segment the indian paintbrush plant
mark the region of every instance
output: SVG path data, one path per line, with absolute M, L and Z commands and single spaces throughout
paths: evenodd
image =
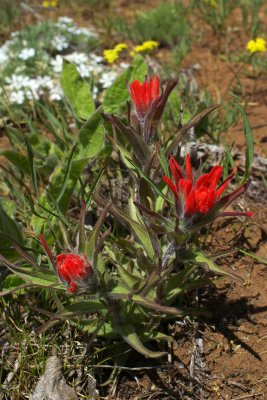
M 67 215 L 70 199 L 61 208 L 61 203 L 54 201 L 57 210 L 42 206 L 42 210 L 52 213 L 52 217 L 35 219 L 39 240 L 32 240 L 32 251 L 37 257 L 30 255 L 15 239 L 3 233 L 20 257 L 14 262 L 1 255 L 1 262 L 31 286 L 45 287 L 52 291 L 58 310 L 38 332 L 42 332 L 61 320 L 71 319 L 93 338 L 101 337 L 119 342 L 121 339 L 144 356 L 154 358 L 161 357 L 166 353 L 158 350 L 155 342 L 173 340 L 164 330 L 163 322 L 189 315 L 193 317 L 207 313 L 205 309 L 196 306 L 187 295 L 195 290 L 214 283 L 214 276 L 225 274 L 236 277 L 232 272 L 226 272 L 215 263 L 213 257 L 205 253 L 198 238 L 206 225 L 221 217 L 252 217 L 251 211 L 246 213 L 227 211 L 226 207 L 248 188 L 247 175 L 239 188 L 226 195 L 226 190 L 237 171 L 236 166 L 227 178 L 221 179 L 224 167 L 217 165 L 205 174 L 200 170 L 196 171 L 192 166 L 190 154 L 186 154 L 184 167 L 179 156 L 181 142 L 185 140 L 188 132 L 193 129 L 211 112 L 216 109 L 216 105 L 200 113 L 185 125 L 180 124 L 176 136 L 161 136 L 161 118 L 169 96 L 177 84 L 177 79 L 169 80 L 163 88 L 158 77 L 146 77 L 144 81 L 138 79 L 131 68 L 123 74 L 130 77 L 121 96 L 127 99 L 127 89 L 132 103 L 127 102 L 128 116 L 115 116 L 113 104 L 98 110 L 84 124 L 89 129 L 100 129 L 99 118 L 102 113 L 107 138 L 113 149 L 119 156 L 109 161 L 124 164 L 124 172 L 128 177 L 128 201 L 121 207 L 116 202 L 116 193 L 107 194 L 100 183 L 103 172 L 90 189 L 89 196 L 84 183 L 82 187 L 85 200 L 81 202 L 81 210 L 78 224 Z M 68 185 L 67 177 L 77 178 L 76 185 L 82 180 L 82 170 L 74 175 L 69 161 L 62 185 L 67 191 Z M 87 209 L 93 205 L 94 212 L 99 216 L 92 230 L 86 223 Z M 78 139 L 73 154 L 80 154 L 79 165 L 84 161 L 85 151 L 79 150 L 80 143 Z M 61 304 L 56 292 L 65 290 L 68 295 Z M 118 89 L 119 81 L 115 81 L 114 91 Z M 60 201 L 64 193 L 62 188 L 58 197 Z M 74 184 L 70 195 L 76 193 Z M 60 181 L 56 180 L 53 191 Z M 139 58 L 138 65 L 144 66 Z M 57 223 L 56 214 L 60 219 Z

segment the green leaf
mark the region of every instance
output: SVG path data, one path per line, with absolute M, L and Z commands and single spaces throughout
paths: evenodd
M 154 340 L 158 341 L 162 341 L 173 342 L 174 341 L 173 337 L 167 335 L 160 332 L 150 331 L 144 331 L 143 333 L 142 331 L 141 337 L 144 342 Z
M 116 263 L 116 267 L 123 282 L 130 288 L 136 288 L 136 286 L 142 282 L 141 278 L 137 277 L 129 272 L 123 267 L 120 265 Z
M 59 283 L 56 275 L 52 272 L 48 270 L 41 271 L 36 269 L 31 266 L 22 266 L 18 267 L 13 264 L 7 262 L 4 257 L 0 255 L 0 259 L 2 263 L 8 267 L 11 271 L 26 282 L 30 283 L 34 286 L 37 286 L 45 288 L 48 287 L 53 288 L 59 290 L 65 290 L 65 288 Z
M 79 158 L 83 157 L 90 158 L 94 157 L 98 154 L 101 149 L 103 145 L 104 139 L 104 132 L 101 115 L 102 109 L 100 106 L 95 112 L 85 123 L 81 128 L 79 132 L 78 141 L 77 141 L 79 148 Z
M 66 307 L 56 315 L 57 317 L 64 318 L 68 318 L 84 314 L 93 313 L 107 308 L 107 306 L 97 300 L 88 300 L 86 301 L 81 301 L 70 305 Z
M 131 153 L 124 147 L 122 146 L 116 141 L 111 138 L 112 143 L 117 147 L 120 152 L 121 155 L 124 163 L 129 170 L 132 169 L 134 170 L 136 168 L 131 164 L 132 158 Z
M 154 254 L 155 254 L 153 246 L 150 239 L 149 233 L 147 229 L 144 225 L 137 222 L 129 218 L 127 218 L 129 224 L 134 232 L 136 236 L 140 241 L 144 247 L 149 258 L 152 259 L 154 258 Z
M 227 275 L 235 279 L 237 279 L 243 281 L 240 277 L 234 274 L 225 271 L 218 266 L 206 255 L 203 252 L 195 250 L 188 254 L 186 256 L 184 261 L 186 262 L 190 262 L 191 261 L 197 264 L 202 264 L 206 265 L 209 269 L 209 270 L 218 274 L 225 275 Z
M 261 263 L 267 265 L 267 258 L 265 258 L 259 257 L 253 254 L 242 249 L 239 249 L 239 252 L 250 257 L 255 260 L 259 263 Z
M 239 110 L 241 114 L 245 126 L 244 135 L 245 133 L 246 145 L 246 153 L 245 170 L 245 174 L 243 178 L 243 182 L 244 181 L 248 178 L 253 161 L 254 153 L 254 142 L 252 130 L 248 119 L 244 109 L 239 105 L 236 106 Z
M 97 241 L 99 237 L 101 229 L 102 226 L 106 218 L 110 205 L 111 204 L 106 204 L 106 205 L 102 211 L 91 233 L 85 243 L 85 250 L 86 254 L 89 259 L 90 260 L 94 260 L 95 253 L 97 248 Z
M 168 314 L 180 316 L 184 313 L 183 310 L 178 309 L 173 307 L 163 306 L 152 301 L 148 300 L 144 297 L 139 295 L 133 295 L 132 297 L 132 301 L 149 309 L 155 310 L 156 311 L 162 314 Z
M 15 220 L 14 219 L 12 213 L 12 209 L 14 212 L 14 206 L 15 205 L 10 202 L 4 201 L 1 198 L 0 209 L 0 232 L 3 232 L 13 237 L 17 242 L 22 243 L 23 241 L 21 234 L 21 232 L 19 226 Z M 1 241 L 1 246 L 5 246 L 8 241 L 2 240 Z
M 76 148 L 76 146 L 74 146 L 71 151 L 70 156 L 68 160 L 67 164 L 65 168 L 65 174 L 63 182 L 61 186 L 61 189 L 58 195 L 56 200 L 57 202 L 58 203 L 64 194 L 68 184 L 69 179 L 73 161 L 74 156 Z
M 162 193 L 162 192 L 158 187 L 143 171 L 139 166 L 130 159 L 127 159 L 127 160 L 134 168 L 138 173 L 140 177 L 141 177 L 146 181 L 149 183 L 149 184 L 157 194 L 165 200 L 169 202 L 171 201 Z
M 166 286 L 164 291 L 165 293 L 163 299 L 163 301 L 169 304 L 176 296 L 182 292 L 184 286 L 184 282 L 186 278 L 196 267 L 191 265 L 188 265 L 183 268 L 183 270 L 176 273 L 171 274 L 169 277 L 168 281 L 166 282 Z
M 116 113 L 121 107 L 125 106 L 125 103 L 129 96 L 127 85 L 128 84 L 137 79 L 143 81 L 147 73 L 147 66 L 142 56 L 137 55 L 133 60 L 131 65 L 124 71 L 122 73 L 113 83 L 107 90 L 103 101 L 103 105 L 105 112 L 112 113 Z
M 95 106 L 94 101 L 91 94 L 89 86 L 81 77 L 74 65 L 64 60 L 63 69 L 61 79 L 61 84 L 65 95 L 70 103 L 73 110 L 77 117 L 81 119 L 86 120 L 93 114 L 95 110 Z
M 88 333 L 93 334 L 97 331 L 97 336 L 100 336 L 106 338 L 104 339 L 110 338 L 108 339 L 114 338 L 118 335 L 114 332 L 112 325 L 109 323 L 105 323 L 99 319 L 99 317 L 95 318 L 91 318 L 86 320 L 81 320 L 77 321 L 77 326 L 78 324 L 79 328 Z
M 112 296 L 112 294 L 118 295 L 122 295 L 122 298 L 126 298 L 130 293 L 130 289 L 122 284 L 124 283 L 116 282 L 115 286 L 113 287 L 111 292 L 109 293 L 110 297 L 115 297 L 117 296 Z
M 115 328 L 118 332 L 128 344 L 138 352 L 146 357 L 151 358 L 158 358 L 163 356 L 167 353 L 165 352 L 155 352 L 148 349 L 143 345 L 134 329 L 135 328 L 130 325 L 124 325 L 124 326 L 117 324 L 116 323 Z
M 155 252 L 150 238 L 149 232 L 146 226 L 142 223 L 133 220 L 129 215 L 129 214 L 118 207 L 114 204 L 111 204 L 110 209 L 111 214 L 123 224 L 130 228 L 136 237 L 138 241 L 140 241 L 147 254 L 149 258 L 153 260 Z M 96 192 L 94 195 L 94 199 L 99 205 L 106 206 L 110 201 L 98 193 Z M 141 222 L 141 216 L 140 219 Z
M 1 294 L 4 294 L 5 290 L 7 292 L 14 289 L 18 288 L 18 290 L 20 290 L 19 287 L 24 283 L 23 279 L 14 274 L 8 274 L 1 284 Z
M 35 161 L 34 157 L 34 153 L 30 143 L 25 135 L 24 138 L 26 144 L 28 156 L 28 160 L 31 174 L 32 181 L 32 185 L 34 189 L 35 194 L 38 198 L 38 190 L 37 173 Z
M 225 155 L 222 161 L 223 171 L 223 179 L 227 179 L 226 178 L 228 175 L 228 166 L 230 163 L 230 165 L 232 169 L 235 167 L 235 163 L 233 157 L 231 153 L 231 150 L 225 141 L 223 139 L 223 143 L 225 151 Z
M 5 157 L 16 167 L 22 172 L 28 174 L 30 171 L 29 163 L 28 158 L 19 152 L 15 150 L 11 149 L 6 149 L 8 150 L 4 150 L 0 151 L 0 156 L 4 156 Z

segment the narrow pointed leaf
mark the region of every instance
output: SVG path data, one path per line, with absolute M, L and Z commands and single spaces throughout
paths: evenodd
M 210 271 L 223 275 L 227 275 L 235 279 L 237 279 L 243 282 L 242 278 L 230 272 L 225 271 L 222 269 L 217 265 L 207 256 L 202 252 L 200 251 L 193 251 L 187 255 L 185 259 L 185 262 L 193 262 L 197 264 L 202 264 L 207 266 Z
M 165 352 L 155 352 L 148 349 L 143 345 L 133 327 L 129 325 L 124 325 L 124 326 L 116 324 L 116 330 L 118 330 L 118 332 L 128 344 L 138 352 L 146 357 L 151 358 L 159 358 L 165 355 L 167 353 Z
M 66 307 L 61 311 L 56 314 L 57 317 L 64 318 L 69 318 L 77 316 L 96 312 L 107 308 L 107 306 L 97 300 L 89 300 L 85 301 L 80 301 L 70 305 Z
M 249 176 L 253 161 L 254 153 L 254 142 L 252 130 L 249 121 L 245 112 L 243 108 L 239 105 L 236 106 L 239 110 L 241 114 L 244 124 L 245 128 L 244 132 L 246 141 L 246 151 L 245 170 L 245 174 L 242 181 L 245 182 L 248 177 Z

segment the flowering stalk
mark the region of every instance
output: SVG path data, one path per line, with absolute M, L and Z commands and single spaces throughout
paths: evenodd
M 180 227 L 184 230 L 189 230 L 192 223 L 197 224 L 205 223 L 218 216 L 243 216 L 250 217 L 254 214 L 251 212 L 244 212 L 218 213 L 221 208 L 225 209 L 228 205 L 243 193 L 248 188 L 248 183 L 243 184 L 240 188 L 228 195 L 221 197 L 232 179 L 236 172 L 236 166 L 230 175 L 218 186 L 222 173 L 222 166 L 216 166 L 208 173 L 201 175 L 196 181 L 193 177 L 193 173 L 190 156 L 188 153 L 185 160 L 185 174 L 173 156 L 170 159 L 169 164 L 173 180 L 163 175 L 163 179 L 174 194 L 177 214 L 181 222 Z
M 144 122 L 145 118 L 153 104 L 157 100 L 159 96 L 159 92 L 160 84 L 158 76 L 153 77 L 155 78 L 151 78 L 143 83 L 140 83 L 137 79 L 130 84 L 129 89 L 130 94 L 135 107 L 135 110 L 138 118 L 141 123 Z
M 84 255 L 80 256 L 77 254 L 70 253 L 68 254 L 62 253 L 58 255 L 57 254 L 56 259 L 58 275 L 62 282 L 66 283 L 68 286 L 68 290 L 71 294 L 77 292 L 79 286 L 85 286 L 90 278 L 93 274 L 93 270 L 91 265 L 88 259 Z
M 39 238 L 43 247 L 51 262 L 53 266 L 56 273 L 61 281 L 67 288 L 70 293 L 77 293 L 80 287 L 88 286 L 89 280 L 93 276 L 94 272 L 92 267 L 89 261 L 85 255 L 80 256 L 80 255 L 73 253 L 61 253 L 56 256 L 56 263 L 47 243 L 42 234 L 41 234 Z
M 131 115 L 131 124 L 137 132 L 144 136 L 145 142 L 149 144 L 152 138 L 155 137 L 159 123 L 169 96 L 172 91 L 177 84 L 177 80 L 169 80 L 165 88 L 160 95 L 160 82 L 157 74 L 154 78 L 150 78 L 142 83 L 137 80 L 133 81 L 129 86 L 129 90 L 132 101 L 134 105 L 134 111 Z

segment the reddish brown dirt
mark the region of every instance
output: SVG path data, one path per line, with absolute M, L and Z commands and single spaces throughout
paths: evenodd
M 246 112 L 253 130 L 255 146 L 255 152 L 263 156 L 267 155 L 267 126 L 266 117 L 267 95 L 267 81 L 265 76 L 259 76 L 258 79 L 252 79 L 247 77 L 244 72 L 249 71 L 248 66 L 244 66 L 241 70 L 239 65 L 220 60 L 219 56 L 212 53 L 211 49 L 204 44 L 200 44 L 195 46 L 190 54 L 186 58 L 183 63 L 186 68 L 194 64 L 199 64 L 201 68 L 197 75 L 197 79 L 201 87 L 206 88 L 213 96 L 215 102 L 219 103 L 224 99 L 229 99 L 229 90 L 233 87 L 236 82 L 236 75 L 238 75 L 243 87 L 243 98 L 247 105 Z M 241 122 L 230 129 L 222 136 L 228 140 L 229 145 L 235 143 L 240 150 L 245 147 L 245 138 L 243 133 L 244 128 Z

